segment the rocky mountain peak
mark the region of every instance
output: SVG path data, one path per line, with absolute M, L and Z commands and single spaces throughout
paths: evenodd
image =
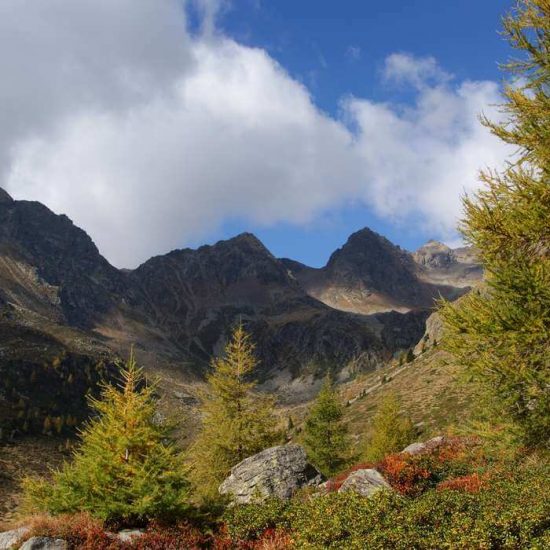
M 414 265 L 410 255 L 384 237 L 368 228 L 364 228 L 350 236 L 346 243 L 339 249 L 332 254 L 326 267 L 332 279 L 356 285 L 360 281 L 365 288 L 371 288 L 386 292 L 400 292 L 404 285 L 416 283 Z

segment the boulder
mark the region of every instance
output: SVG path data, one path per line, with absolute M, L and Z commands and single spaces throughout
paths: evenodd
M 0 550 L 8 550 L 12 548 L 20 539 L 28 533 L 29 529 L 26 527 L 22 527 L 20 528 L 0 533 Z
M 437 436 L 425 442 L 420 442 L 414 443 L 410 445 L 403 449 L 402 453 L 407 453 L 413 455 L 421 454 L 435 449 L 441 446 L 446 441 L 445 437 L 441 436 Z
M 144 535 L 144 529 L 126 529 L 117 533 L 117 538 L 124 542 L 129 542 L 133 539 L 140 537 Z
M 48 537 L 32 537 L 23 544 L 20 548 L 20 550 L 67 550 L 68 546 L 65 540 L 59 539 L 55 539 Z
M 381 474 L 376 469 L 362 469 L 351 473 L 341 486 L 338 492 L 344 492 L 353 491 L 363 496 L 368 497 L 381 490 L 393 490 L 389 484 Z
M 218 487 L 221 495 L 230 495 L 234 503 L 239 504 L 254 502 L 261 502 L 270 497 L 289 499 L 297 489 L 307 486 L 317 486 L 324 481 L 323 476 L 307 461 L 306 454 L 303 448 L 297 445 L 291 444 L 269 448 L 245 460 L 232 468 L 230 476 Z

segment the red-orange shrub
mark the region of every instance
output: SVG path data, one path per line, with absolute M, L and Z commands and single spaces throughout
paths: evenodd
M 425 488 L 426 482 L 431 476 L 430 470 L 426 468 L 424 464 L 411 455 L 401 454 L 387 455 L 378 466 L 379 469 L 393 488 L 405 495 L 414 495 L 420 493 Z
M 444 481 L 437 485 L 437 490 L 450 490 L 461 491 L 471 493 L 477 493 L 486 485 L 486 479 L 481 477 L 478 473 L 475 473 L 470 475 L 460 477 Z

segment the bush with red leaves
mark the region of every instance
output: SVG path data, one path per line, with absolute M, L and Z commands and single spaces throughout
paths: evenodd
M 473 473 L 473 474 L 452 479 L 444 481 L 438 484 L 437 490 L 450 490 L 461 491 L 471 493 L 478 493 L 486 484 L 486 478 L 484 478 L 477 473 Z

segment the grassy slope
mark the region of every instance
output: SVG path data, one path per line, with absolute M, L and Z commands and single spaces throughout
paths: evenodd
M 349 423 L 351 433 L 357 436 L 364 435 L 371 427 L 370 422 L 382 398 L 392 391 L 401 398 L 403 411 L 411 416 L 415 423 L 421 424 L 421 430 L 424 436 L 436 435 L 462 422 L 470 413 L 472 402 L 471 389 L 457 380 L 459 369 L 449 359 L 445 353 L 434 348 L 411 362 L 400 367 L 395 363 L 373 373 L 357 379 L 343 389 L 343 397 L 352 402 L 346 409 L 346 418 Z M 361 391 L 365 391 L 366 395 L 361 397 Z
M 436 348 L 432 348 L 411 362 L 401 366 L 394 362 L 368 374 L 360 375 L 352 381 L 341 386 L 342 401 L 351 403 L 345 409 L 345 419 L 349 426 L 350 431 L 359 447 L 372 426 L 372 419 L 381 400 L 391 391 L 401 398 L 403 412 L 411 416 L 415 424 L 419 424 L 420 439 L 451 431 L 469 416 L 473 403 L 472 389 L 458 381 L 459 369 L 449 359 L 448 355 Z M 296 427 L 295 436 L 296 442 L 300 441 L 300 427 L 307 413 L 308 404 L 285 409 L 284 415 L 291 416 Z

